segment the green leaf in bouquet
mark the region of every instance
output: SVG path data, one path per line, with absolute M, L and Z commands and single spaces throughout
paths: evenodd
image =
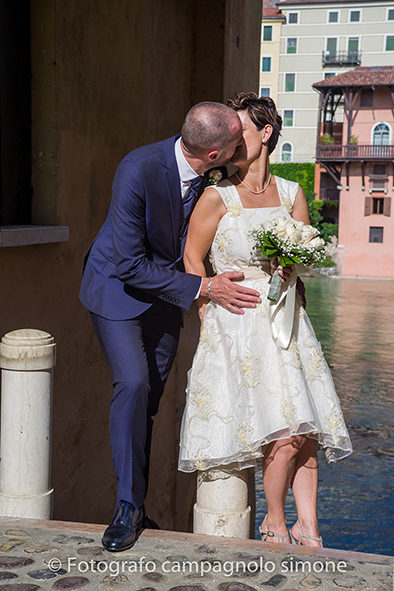
M 276 243 L 275 242 L 270 234 L 265 234 L 263 237 L 262 241 L 264 245 L 274 247 L 276 247 Z
M 286 255 L 280 255 L 280 258 L 279 256 L 281 266 L 288 266 L 294 264 L 295 260 L 291 257 Z
M 269 247 L 263 247 L 259 250 L 261 250 L 262 254 L 268 258 L 273 258 L 271 257 L 279 256 L 279 252 L 277 248 L 275 247 L 267 248 Z

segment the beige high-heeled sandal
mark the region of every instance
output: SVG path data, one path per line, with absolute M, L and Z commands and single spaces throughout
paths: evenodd
M 288 539 L 288 533 L 286 534 L 280 534 L 270 530 L 268 525 L 267 520 L 268 515 L 266 515 L 264 519 L 262 524 L 259 526 L 259 530 L 262 540 L 262 541 L 266 541 L 268 536 L 269 537 L 275 537 L 279 538 L 281 544 L 282 543 L 289 543 L 287 537 Z
M 321 547 L 323 547 L 323 544 L 322 537 L 317 537 L 307 534 L 304 533 L 298 520 L 297 520 L 296 524 L 298 527 L 299 536 L 298 539 L 294 537 L 291 530 L 289 530 L 290 539 L 292 544 L 300 545 L 304 545 L 302 543 L 302 539 L 304 538 L 312 540 L 318 541 L 321 543 Z

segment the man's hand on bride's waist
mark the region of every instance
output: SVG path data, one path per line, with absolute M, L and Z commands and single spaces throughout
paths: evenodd
M 208 298 L 227 309 L 229 311 L 236 314 L 244 314 L 243 308 L 255 308 L 257 303 L 261 303 L 260 293 L 255 290 L 245 287 L 238 283 L 244 276 L 242 271 L 228 271 L 210 278 L 203 278 L 200 295 Z

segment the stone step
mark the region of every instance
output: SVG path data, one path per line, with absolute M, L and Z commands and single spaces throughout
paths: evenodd
M 312 548 L 242 539 L 217 537 L 161 530 L 145 530 L 133 548 L 120 553 L 109 553 L 101 546 L 101 537 L 106 525 L 0 517 L 0 591 L 23 591 L 75 589 L 83 588 L 87 591 L 113 589 L 128 591 L 247 591 L 276 589 L 280 591 L 304 591 L 310 589 L 325 591 L 355 590 L 359 591 L 391 591 L 393 558 L 389 556 L 352 552 L 327 548 Z

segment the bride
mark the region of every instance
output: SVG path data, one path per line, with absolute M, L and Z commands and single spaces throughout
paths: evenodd
M 245 274 L 244 284 L 260 292 L 262 303 L 253 308 L 246 309 L 242 315 L 233 314 L 209 300 L 200 298 L 197 303 L 202 326 L 199 343 L 188 378 L 186 404 L 181 427 L 179 470 L 189 472 L 233 464 L 241 470 L 255 465 L 258 459 L 262 459 L 264 488 L 267 504 L 267 513 L 259 529 L 262 538 L 277 542 L 292 542 L 312 546 L 322 546 L 317 517 L 317 495 L 318 473 L 317 447 L 324 449 L 328 463 L 347 457 L 353 451 L 329 368 L 298 295 L 296 301 L 292 334 L 288 347 L 277 339 L 272 327 L 272 305 L 267 298 L 271 275 L 270 261 L 255 256 L 249 232 L 271 217 L 291 217 L 309 224 L 307 203 L 301 187 L 296 183 L 271 175 L 269 171 L 269 155 L 275 148 L 280 133 L 282 121 L 271 98 L 259 98 L 251 92 L 235 95 L 227 104 L 238 112 L 243 126 L 243 140 L 231 160 L 239 169 L 233 177 L 205 190 L 198 202 L 191 218 L 184 258 L 186 272 L 206 276 L 204 260 L 208 252 L 215 273 L 241 269 Z M 283 505 L 290 485 L 294 496 L 298 519 L 288 533 Z M 279 305 L 274 322 L 279 324 L 283 321 L 284 305 Z M 287 280 L 287 268 L 280 273 Z M 289 282 L 282 284 L 285 291 Z

